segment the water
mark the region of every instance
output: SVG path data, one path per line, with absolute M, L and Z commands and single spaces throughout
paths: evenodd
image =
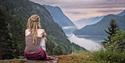
M 103 42 L 106 37 L 106 35 L 77 35 L 77 37 L 82 38 L 88 39 L 93 41 L 96 42 Z
M 93 40 L 88 39 L 84 38 L 80 38 L 76 36 L 73 34 L 72 33 L 72 37 L 71 35 L 68 39 L 72 42 L 84 48 L 89 51 L 97 51 L 103 49 L 103 48 L 102 44 Z

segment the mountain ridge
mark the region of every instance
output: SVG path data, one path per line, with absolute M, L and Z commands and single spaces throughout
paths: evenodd
M 113 14 L 109 14 L 107 15 L 106 15 L 98 22 L 94 24 L 85 26 L 85 27 L 78 30 L 74 32 L 76 35 L 106 35 L 105 31 L 108 27 L 110 22 L 111 22 L 112 19 L 116 20 L 116 22 L 121 29 L 121 30 L 125 30 L 125 24 L 124 26 L 125 20 L 124 16 L 121 16 Z
M 76 28 L 76 27 L 72 21 L 64 14 L 60 7 L 56 6 L 44 5 L 44 6 L 50 13 L 54 20 L 54 22 L 55 22 L 62 28 L 66 35 L 69 34 L 71 34 Z
M 74 22 L 74 23 L 78 28 L 79 29 L 85 27 L 87 25 L 95 24 L 96 23 L 101 19 L 104 17 L 102 16 L 96 16 L 98 17 L 93 17 L 86 19 L 81 19 L 77 21 Z

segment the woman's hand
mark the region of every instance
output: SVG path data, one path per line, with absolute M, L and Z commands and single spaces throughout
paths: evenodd
M 47 39 L 45 36 L 45 41 L 46 43 Z
M 42 37 L 46 37 L 47 36 L 45 32 L 43 32 L 42 35 Z

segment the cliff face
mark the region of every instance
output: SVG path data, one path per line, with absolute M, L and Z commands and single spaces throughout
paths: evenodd
M 72 34 L 73 31 L 76 30 L 76 27 L 69 18 L 65 15 L 61 9 L 62 8 L 60 8 L 56 6 L 54 6 L 44 5 L 44 7 L 48 10 L 52 17 L 54 21 L 55 22 L 61 27 L 67 36 L 69 35 L 67 34 Z

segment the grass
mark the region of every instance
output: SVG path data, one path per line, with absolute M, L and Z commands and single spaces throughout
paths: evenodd
M 107 50 L 109 51 L 105 51 L 91 52 L 93 53 L 87 52 L 83 52 L 75 54 L 67 55 L 65 55 L 59 56 L 59 63 L 125 63 L 125 52 L 113 51 Z
M 91 52 L 93 53 L 89 52 L 85 52 L 75 53 L 68 55 L 62 55 L 58 56 L 59 60 L 58 59 L 58 63 L 125 63 L 125 52 L 121 52 L 115 51 L 116 52 L 110 51 L 100 51 L 96 52 Z M 24 59 L 15 59 L 11 60 L 0 60 L 0 63 L 29 63 L 28 60 Z M 37 63 L 46 63 L 42 61 L 40 62 Z M 35 61 L 34 63 L 36 63 Z
M 76 53 L 74 53 L 69 55 L 65 55 L 59 56 L 59 63 L 87 63 L 92 61 L 93 59 L 93 55 L 87 52 L 83 52 L 78 54 Z
M 109 51 L 101 51 L 93 53 L 94 57 L 95 55 L 95 60 L 98 61 L 102 61 L 106 63 L 106 62 L 109 63 L 125 63 L 125 52 L 113 51 L 107 50 Z

